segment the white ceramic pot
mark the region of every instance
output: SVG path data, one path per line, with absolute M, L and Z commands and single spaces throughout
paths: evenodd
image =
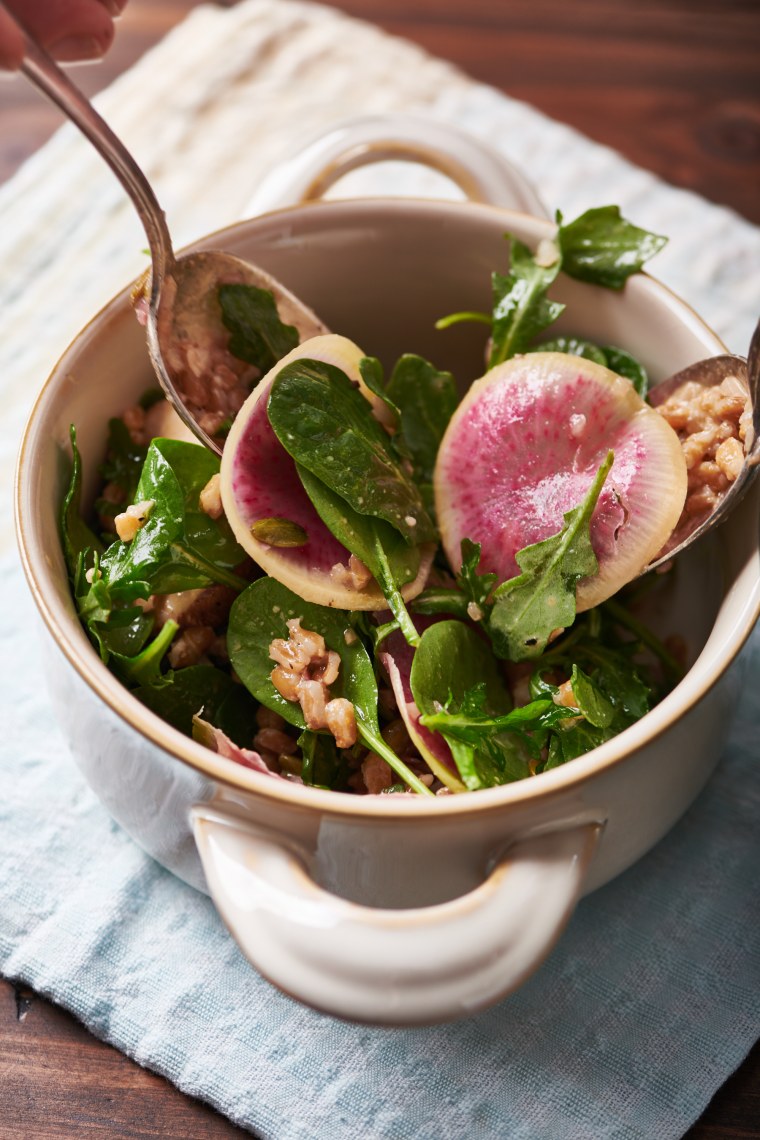
M 59 502 L 67 474 L 69 423 L 75 423 L 87 475 L 86 494 L 92 494 L 108 422 L 153 382 L 143 332 L 133 317 L 126 288 L 79 335 L 53 371 L 30 418 L 19 460 L 17 494 L 18 533 L 25 570 L 45 627 L 47 674 L 57 714 L 82 772 L 117 821 L 155 858 L 194 886 L 207 891 L 253 966 L 279 987 L 315 1007 L 342 1017 L 392 1025 L 432 1022 L 473 1012 L 503 997 L 537 967 L 557 939 L 578 898 L 618 875 L 662 837 L 697 795 L 716 763 L 737 695 L 738 677 L 729 668 L 760 612 L 757 492 L 751 494 L 718 535 L 682 559 L 656 614 L 659 632 L 678 632 L 687 639 L 693 665 L 681 684 L 645 718 L 599 749 L 558 769 L 507 787 L 429 800 L 412 796 L 354 797 L 270 779 L 219 757 L 166 725 L 125 691 L 99 660 L 73 612 L 58 535 Z M 505 230 L 532 244 L 552 230 L 551 223 L 489 205 L 397 200 L 309 203 L 217 232 L 207 243 L 246 257 L 275 274 L 328 323 L 389 364 L 403 351 L 415 351 L 454 371 L 465 385 L 482 371 L 482 331 L 465 326 L 436 333 L 435 318 L 455 310 L 488 308 L 491 271 L 506 265 Z M 634 351 L 656 379 L 724 347 L 691 310 L 655 280 L 639 274 L 620 295 L 561 278 L 554 292 L 567 303 L 565 329 Z

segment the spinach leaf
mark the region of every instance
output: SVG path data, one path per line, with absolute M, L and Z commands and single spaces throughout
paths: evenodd
M 109 666 L 122 680 L 128 687 L 153 684 L 158 685 L 164 683 L 161 668 L 163 659 L 179 627 L 174 621 L 167 621 L 153 639 L 146 644 L 140 651 L 131 656 L 110 650 L 108 662 Z
M 420 553 L 418 547 L 408 545 L 400 534 L 384 520 L 358 514 L 342 499 L 306 469 L 297 464 L 298 474 L 307 493 L 316 510 L 330 531 L 344 547 L 362 561 L 372 573 L 386 599 L 388 605 L 410 644 L 416 645 L 419 639 L 400 592 L 400 587 L 414 579 L 420 567 Z
M 362 641 L 356 638 L 345 639 L 348 622 L 345 612 L 306 602 L 274 579 L 262 578 L 250 585 L 234 602 L 230 614 L 227 639 L 231 663 L 237 675 L 256 699 L 302 729 L 306 727 L 300 706 L 283 698 L 271 682 L 271 673 L 274 667 L 269 652 L 273 639 L 288 637 L 287 620 L 299 616 L 304 628 L 322 634 L 328 647 L 339 654 L 341 661 L 339 677 L 331 689 L 332 696 L 349 699 L 354 707 L 359 736 L 368 747 L 383 758 L 408 786 L 419 793 L 429 795 L 430 791 L 388 746 L 381 736 L 377 711 L 377 684 L 372 662 Z
M 646 371 L 639 361 L 631 354 L 624 350 L 613 346 L 604 346 L 603 351 L 605 358 L 606 366 L 615 373 L 630 380 L 636 392 L 643 400 L 646 396 L 649 388 L 649 379 Z
M 562 264 L 559 258 L 550 266 L 540 265 L 526 245 L 511 236 L 511 271 L 506 275 L 494 273 L 492 277 L 493 303 L 492 341 L 489 363 L 490 368 L 525 350 L 536 335 L 553 322 L 565 308 L 563 304 L 549 300 L 545 293 L 556 278 Z
M 606 367 L 618 375 L 630 380 L 637 394 L 643 399 L 647 394 L 649 383 L 646 371 L 636 358 L 625 350 L 612 346 L 600 346 L 584 339 L 570 336 L 564 337 L 560 336 L 532 346 L 527 350 L 531 352 L 554 351 L 566 353 L 585 358 Z
M 421 357 L 411 354 L 404 354 L 397 361 L 384 392 L 398 410 L 399 420 L 399 437 L 394 437 L 394 443 L 398 449 L 399 438 L 412 464 L 414 480 L 421 489 L 427 505 L 431 507 L 433 476 L 439 445 L 459 399 L 452 373 L 439 371 L 436 367 Z
M 89 582 L 84 567 L 84 555 L 80 555 L 73 585 L 73 592 L 80 619 L 104 662 L 129 686 L 147 683 L 160 683 L 162 660 L 179 626 L 173 621 L 168 621 L 151 641 L 155 620 L 140 607 L 130 605 L 129 601 L 114 595 L 100 572 L 99 559 L 96 554 L 91 573 L 93 582 Z
M 298 738 L 298 744 L 301 750 L 302 758 L 301 778 L 304 784 L 338 790 L 344 790 L 348 788 L 349 767 L 344 755 L 338 750 L 332 737 L 305 729 Z
M 257 706 L 255 700 L 244 686 L 234 681 L 227 673 L 212 665 L 195 665 L 166 673 L 161 684 L 143 684 L 135 690 L 135 696 L 160 717 L 186 735 L 193 737 L 193 716 L 198 715 L 222 731 L 240 747 L 250 747 L 256 728 L 255 714 Z
M 245 553 L 235 540 L 225 519 L 213 520 L 199 507 L 200 493 L 219 468 L 219 461 L 211 451 L 196 444 L 167 439 L 156 439 L 150 445 L 136 491 L 136 500 L 153 503 L 148 519 L 130 542 L 117 541 L 108 548 L 100 563 L 107 585 L 121 596 L 147 596 L 151 593 L 163 594 L 206 586 L 214 582 L 226 584 L 240 591 L 247 583 L 232 570 L 245 560 Z
M 564 515 L 565 525 L 554 535 L 522 550 L 515 556 L 522 573 L 500 584 L 493 593 L 494 603 L 488 622 L 488 629 L 497 655 L 516 662 L 540 656 L 553 631 L 570 626 L 575 618 L 575 594 L 577 581 L 596 572 L 598 564 L 590 542 L 590 520 L 604 482 L 613 462 L 613 453 L 609 452 L 582 503 Z
M 616 290 L 622 289 L 629 276 L 641 270 L 644 263 L 662 249 L 667 242 L 666 238 L 636 227 L 621 216 L 619 207 L 613 205 L 589 209 L 572 223 L 558 225 L 557 241 L 561 254 L 563 271 L 569 275 L 581 280 Z
M 122 419 L 114 418 L 109 421 L 109 430 L 106 451 L 106 458 L 98 471 L 105 483 L 113 484 L 121 490 L 124 504 L 133 502 L 135 492 L 147 451 L 147 445 L 134 443 L 126 425 Z M 120 511 L 122 507 L 100 496 L 95 503 L 95 511 L 104 517 L 112 517 Z
M 605 352 L 597 345 L 587 340 L 571 336 L 560 336 L 531 346 L 527 351 L 534 352 L 543 352 L 554 351 L 578 356 L 592 361 L 603 366 L 608 366 Z
M 102 544 L 82 518 L 81 509 L 82 469 L 81 456 L 77 446 L 75 426 L 69 428 L 72 453 L 72 465 L 69 483 L 63 499 L 61 514 L 61 533 L 64 556 L 70 578 L 74 581 L 81 559 L 86 563 L 85 568 L 92 563 L 92 558 L 88 558 L 88 553 L 101 554 L 103 549 Z
M 269 420 L 280 442 L 293 458 L 351 506 L 357 513 L 383 519 L 392 526 L 413 546 L 435 540 L 435 530 L 426 510 L 419 490 L 395 456 L 390 438 L 373 415 L 371 405 L 339 368 L 319 361 L 299 360 L 285 366 L 274 379 L 268 401 Z
M 272 291 L 245 284 L 224 284 L 219 287 L 218 297 L 224 325 L 231 333 L 228 346 L 230 352 L 239 359 L 256 366 L 263 375 L 299 343 L 299 333 L 295 327 L 283 323 L 279 316 Z
M 413 658 L 410 679 L 410 684 L 416 705 L 422 714 L 435 715 L 445 708 L 447 713 L 467 709 L 475 692 L 478 711 L 485 715 L 504 713 L 510 709 L 511 701 L 487 641 L 470 627 L 457 620 L 436 622 L 425 630 Z M 465 740 L 441 727 L 441 731 L 449 746 L 465 786 L 472 790 L 498 781 L 483 774 L 489 767 L 487 755 L 481 756 L 471 740 Z M 427 723 L 424 715 L 421 723 Z
M 362 379 L 368 390 L 386 405 L 388 418 L 393 424 L 393 429 L 398 430 L 400 415 L 400 410 L 388 391 L 385 382 L 384 371 L 381 361 L 374 357 L 363 357 L 359 363 L 359 369 Z

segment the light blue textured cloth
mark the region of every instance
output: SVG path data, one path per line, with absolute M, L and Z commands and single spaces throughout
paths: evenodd
M 0 746 L 0 972 L 21 979 L 71 1010 L 98 1035 L 267 1140 L 617 1140 L 668 1140 L 682 1135 L 750 1048 L 760 1029 L 760 763 L 760 632 L 749 647 L 750 682 L 720 768 L 702 795 L 670 835 L 632 869 L 582 902 L 552 957 L 523 988 L 496 1008 L 457 1024 L 412 1030 L 374 1029 L 345 1024 L 305 1009 L 261 980 L 243 960 L 209 901 L 154 863 L 111 821 L 73 766 L 40 694 L 34 642 L 20 658 L 2 654 L 2 688 L 12 720 Z M 18 570 L 7 562 L 2 574 L 4 646 L 30 632 L 34 616 Z
M 69 759 L 42 689 L 34 633 L 34 613 L 12 551 L 6 500 L 0 501 L 0 681 L 5 719 L 0 745 L 0 972 L 27 982 L 77 1014 L 95 1033 L 258 1134 L 272 1140 L 663 1140 L 682 1136 L 760 1033 L 760 631 L 744 653 L 750 670 L 745 698 L 715 777 L 684 819 L 654 851 L 614 882 L 582 903 L 550 959 L 520 991 L 489 1012 L 453 1025 L 402 1031 L 350 1026 L 309 1011 L 276 992 L 246 965 L 209 901 L 157 866 L 110 820 Z M 250 0 L 229 10 L 198 7 L 186 25 L 107 94 L 109 119 L 137 148 L 183 241 L 234 218 L 248 196 L 240 122 L 257 131 L 254 149 L 261 164 L 292 148 L 297 127 L 318 128 L 349 114 L 420 109 L 487 139 L 530 173 L 547 204 L 573 216 L 590 205 L 616 201 L 633 220 L 672 237 L 655 272 L 696 307 L 735 351 L 746 351 L 760 292 L 760 231 L 735 215 L 671 187 L 525 106 L 467 80 L 411 47 L 321 8 L 280 0 Z M 6 429 L 0 436 L 0 473 L 8 484 L 10 455 L 34 391 L 65 343 L 107 296 L 142 268 L 142 238 L 110 177 L 71 133 L 63 132 L 0 192 L 0 380 Z M 145 114 L 140 95 L 163 90 L 161 122 Z M 314 78 L 330 74 L 314 101 Z

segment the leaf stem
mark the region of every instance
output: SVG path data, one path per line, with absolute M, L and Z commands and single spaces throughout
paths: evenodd
M 392 573 L 388 559 L 379 537 L 376 533 L 374 545 L 377 563 L 374 568 L 378 582 L 402 633 L 409 644 L 416 648 L 419 644 L 420 637 L 406 607 L 403 597 Z
M 435 795 L 407 766 L 389 747 L 379 734 L 375 733 L 357 718 L 357 727 L 359 734 L 372 751 L 381 756 L 404 782 L 417 793 L 429 796 Z

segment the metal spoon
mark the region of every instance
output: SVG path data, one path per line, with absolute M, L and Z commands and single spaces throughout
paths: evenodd
M 679 523 L 665 547 L 643 572 L 647 572 L 663 565 L 689 547 L 720 523 L 739 503 L 760 469 L 760 321 L 751 339 L 747 360 L 734 355 L 721 355 L 698 362 L 656 385 L 650 390 L 650 401 L 656 406 L 660 404 L 686 382 L 696 382 L 705 387 L 717 386 L 728 377 L 735 377 L 747 389 L 751 413 L 751 426 L 744 443 L 745 455 L 743 464 L 738 476 L 723 493 L 711 511 L 692 520 Z
M 281 320 L 296 327 L 301 340 L 329 331 L 313 312 L 270 275 L 224 251 L 208 251 L 178 256 L 174 253 L 164 214 L 145 175 L 120 140 L 75 85 L 39 45 L 32 34 L 1 2 L 0 7 L 16 22 L 25 41 L 25 56 L 20 69 L 83 133 L 115 173 L 136 208 L 148 240 L 152 265 L 146 319 L 149 353 L 162 388 L 184 422 L 206 446 L 220 454 L 222 441 L 215 436 L 214 422 L 228 418 L 214 405 L 223 403 L 223 381 L 230 381 L 229 371 L 240 367 L 224 348 L 227 339 L 217 298 L 219 284 L 240 283 L 271 291 Z M 201 363 L 196 375 L 188 367 L 188 360 Z M 204 373 L 203 362 L 213 362 Z

